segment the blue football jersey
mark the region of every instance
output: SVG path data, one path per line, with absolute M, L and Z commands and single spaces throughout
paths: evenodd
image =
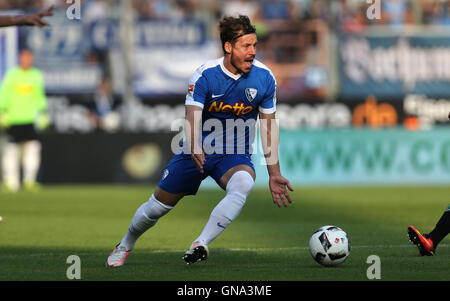
M 251 145 L 253 144 L 255 135 L 255 127 L 259 112 L 270 114 L 276 112 L 276 80 L 270 69 L 255 58 L 250 73 L 236 75 L 227 70 L 223 63 L 223 57 L 205 63 L 197 69 L 189 81 L 189 90 L 187 94 L 185 104 L 197 106 L 202 108 L 202 136 L 203 148 L 206 154 L 231 154 L 247 154 L 252 153 Z

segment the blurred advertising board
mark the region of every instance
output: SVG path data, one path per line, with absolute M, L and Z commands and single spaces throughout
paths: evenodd
M 283 175 L 296 185 L 450 185 L 450 131 L 446 128 L 438 127 L 428 131 L 411 132 L 400 128 L 373 130 L 367 129 L 281 130 L 280 141 L 280 162 Z M 174 133 L 135 134 L 127 133 L 117 133 L 63 134 L 47 133 L 42 136 L 43 147 L 42 156 L 42 165 L 39 177 L 43 183 L 154 183 L 160 178 L 163 169 L 173 155 L 169 146 Z M 260 186 L 267 185 L 268 177 L 264 158 L 259 148 L 252 158 L 257 174 L 256 183 Z M 216 187 L 212 179 L 201 185 L 207 187 Z
M 138 102 L 128 105 L 121 103 L 103 116 L 99 117 L 94 114 L 96 103 L 91 99 L 83 101 L 78 100 L 77 97 L 59 96 L 51 96 L 47 98 L 48 106 L 48 111 L 52 120 L 51 131 L 56 133 L 65 134 L 87 134 L 102 131 L 109 133 L 116 133 L 125 131 L 125 124 L 132 120 L 133 127 L 126 129 L 127 132 L 136 133 L 154 133 L 171 132 L 171 126 L 174 121 L 185 116 L 185 105 L 171 105 L 162 103 L 153 105 L 148 105 Z M 96 117 L 102 118 L 99 125 Z
M 439 127 L 428 131 L 413 132 L 398 128 L 374 130 L 366 129 L 305 130 L 281 131 L 280 136 L 280 161 L 282 173 L 292 184 L 299 185 L 392 185 L 400 184 L 441 185 L 450 185 L 450 131 L 446 128 Z M 257 175 L 257 184 L 266 185 L 268 180 L 264 157 L 260 154 L 252 156 Z
M 335 104 L 341 104 L 342 107 L 341 112 L 337 117 L 341 116 L 341 122 L 344 123 L 342 116 L 346 116 L 350 115 L 350 118 L 345 118 L 347 125 L 355 128 L 361 128 L 363 127 L 372 129 L 389 128 L 401 126 L 408 130 L 414 131 L 421 130 L 427 130 L 440 125 L 450 125 L 450 121 L 447 116 L 450 111 L 450 98 L 433 98 L 418 94 L 408 94 L 403 97 L 391 98 L 387 100 L 379 99 L 371 94 L 364 99 L 352 100 L 340 100 Z M 344 107 L 349 111 L 344 115 Z
M 398 33 L 390 31 L 382 33 L 340 35 L 339 40 L 339 49 L 338 54 L 340 89 L 340 97 L 347 98 L 360 98 L 372 94 L 378 97 L 391 97 L 400 98 L 408 94 L 418 94 L 430 97 L 450 97 L 450 34 L 432 32 L 424 33 Z
M 335 102 L 315 101 L 299 101 L 295 103 L 278 102 L 276 115 L 281 129 L 290 130 L 306 129 L 311 130 L 332 129 L 363 128 L 373 129 L 403 127 L 410 131 L 427 130 L 440 125 L 449 126 L 448 112 L 450 112 L 450 98 L 431 98 L 423 95 L 409 94 L 404 97 L 391 100 L 384 100 L 371 96 L 352 101 L 348 100 L 340 100 Z M 178 119 L 185 118 L 185 107 L 182 99 L 176 103 L 171 104 L 161 101 L 143 103 L 137 102 L 131 105 L 126 106 L 122 103 L 117 104 L 112 110 L 101 117 L 102 121 L 100 125 L 92 118 L 96 103 L 91 99 L 81 101 L 75 96 L 49 96 L 48 101 L 49 112 L 51 116 L 53 130 L 58 133 L 91 133 L 100 130 L 113 133 L 125 131 L 125 121 L 132 121 L 132 128 L 127 128 L 127 132 L 140 133 L 156 133 L 171 132 L 172 124 Z
M 55 13 L 54 17 L 47 19 L 51 26 L 40 29 L 33 27 L 24 29 L 25 37 L 24 41 L 26 47 L 32 50 L 35 56 L 35 66 L 43 72 L 46 89 L 47 94 L 94 93 L 100 81 L 102 76 L 102 71 L 99 62 L 90 57 L 90 50 L 89 39 L 86 37 L 84 27 L 82 22 L 78 20 L 69 20 L 64 13 Z
M 450 185 L 450 131 L 445 127 L 439 126 L 426 131 L 408 131 L 400 127 L 374 130 L 366 128 L 356 129 L 280 130 L 280 161 L 282 173 L 293 185 Z M 171 143 L 177 133 L 114 133 L 94 132 L 82 134 L 69 134 L 47 133 L 43 134 L 42 168 L 39 177 L 43 183 L 155 183 L 161 175 L 162 171 L 172 156 Z M 260 186 L 267 185 L 268 177 L 264 158 L 259 144 L 252 158 L 257 175 L 256 184 Z M 207 187 L 216 187 L 212 179 L 201 185 Z
M 158 134 L 140 134 L 122 133 L 112 134 L 99 132 L 86 134 L 63 134 L 47 133 L 40 136 L 43 145 L 41 170 L 38 179 L 44 183 L 151 183 L 158 180 L 164 167 L 171 158 L 170 145 L 171 136 Z

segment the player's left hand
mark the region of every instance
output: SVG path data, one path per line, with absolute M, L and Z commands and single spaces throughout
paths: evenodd
M 292 203 L 292 201 L 290 197 L 286 188 L 287 187 L 290 191 L 294 191 L 290 183 L 287 179 L 280 175 L 272 175 L 269 179 L 269 187 L 271 191 L 273 200 L 274 203 L 278 205 L 278 207 L 281 207 L 281 203 L 283 203 L 284 207 L 288 206 L 287 202 Z
M 38 129 L 38 130 L 43 131 L 47 129 L 49 127 L 50 123 L 50 118 L 48 114 L 49 113 L 40 113 L 37 117 L 35 122 Z

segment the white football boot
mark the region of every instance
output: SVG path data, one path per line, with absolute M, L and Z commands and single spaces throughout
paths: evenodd
M 130 254 L 131 250 L 127 250 L 124 246 L 121 246 L 117 245 L 109 256 L 107 260 L 106 265 L 108 267 L 118 267 L 124 265 L 125 261 L 129 254 Z

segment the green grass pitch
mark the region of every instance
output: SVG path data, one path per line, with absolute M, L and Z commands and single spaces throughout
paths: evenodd
M 0 225 L 0 280 L 67 280 L 66 272 L 70 265 L 66 263 L 67 256 L 76 255 L 81 259 L 81 280 L 208 281 L 240 281 L 367 280 L 367 269 L 372 265 L 366 262 L 369 255 L 378 255 L 381 261 L 381 280 L 450 280 L 450 238 L 446 237 L 438 248 L 436 256 L 422 258 L 407 237 L 407 226 L 411 224 L 424 232 L 431 230 L 449 203 L 450 187 L 331 187 L 297 188 L 292 194 L 293 204 L 286 208 L 278 208 L 272 203 L 268 189 L 253 189 L 239 218 L 210 245 L 210 257 L 207 261 L 188 266 L 181 259 L 185 250 L 201 231 L 215 205 L 225 193 L 219 190 L 200 190 L 197 196 L 186 197 L 153 228 L 143 235 L 128 258 L 126 265 L 120 268 L 105 268 L 106 257 L 125 234 L 133 214 L 140 204 L 147 200 L 155 187 L 147 186 L 81 185 L 77 186 L 44 186 L 40 193 L 21 192 L 14 194 L 0 193 L 0 215 L 4 218 Z M 317 264 L 309 254 L 308 244 L 311 234 L 322 225 L 337 225 L 346 231 L 351 241 L 351 255 L 341 266 L 327 269 Z

